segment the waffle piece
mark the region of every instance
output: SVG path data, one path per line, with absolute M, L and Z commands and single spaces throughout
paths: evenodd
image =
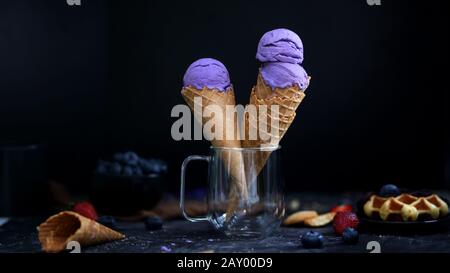
M 388 199 L 376 195 L 372 195 L 369 200 L 365 203 L 364 207 L 364 211 L 367 216 L 370 217 L 376 218 L 380 218 L 380 217 L 379 213 L 382 206 L 386 201 Z
M 437 219 L 438 218 L 440 213 L 438 208 L 430 202 L 423 197 L 419 197 L 417 201 L 413 202 L 411 205 L 415 207 L 421 220 Z
M 413 205 L 409 205 L 402 202 L 393 197 L 387 199 L 380 209 L 380 219 L 387 221 L 413 221 L 417 220 L 419 214 L 417 209 Z
M 403 194 L 402 194 L 396 197 L 397 200 L 403 203 L 410 205 L 419 199 L 419 198 L 414 196 L 410 194 L 405 194 L 407 193 Z
M 434 194 L 425 198 L 426 200 L 434 205 L 438 208 L 440 213 L 440 217 L 446 216 L 447 215 L 449 210 L 448 207 L 447 203 L 440 198 L 435 194 Z
M 364 204 L 364 211 L 367 216 L 373 218 L 378 218 L 387 221 L 424 221 L 446 216 L 448 213 L 448 204 L 435 194 L 424 197 L 418 197 L 411 194 L 404 193 L 395 197 L 385 198 L 376 195 L 372 195 L 368 201 Z

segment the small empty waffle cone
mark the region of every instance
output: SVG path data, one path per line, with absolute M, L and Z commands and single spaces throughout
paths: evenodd
M 222 112 L 221 117 L 215 116 L 215 121 L 214 129 L 216 133 L 223 132 L 221 139 L 213 138 L 207 135 L 214 147 L 237 148 L 241 148 L 241 141 L 239 135 L 239 129 L 237 116 L 230 117 L 226 115 L 226 107 L 229 106 L 235 107 L 235 97 L 233 87 L 223 93 L 214 89 L 204 88 L 201 90 L 189 86 L 182 89 L 182 95 L 188 105 L 195 114 L 196 101 L 196 97 L 201 98 L 201 102 L 202 112 L 210 105 L 219 107 Z M 221 155 L 221 159 L 228 170 L 231 177 L 230 191 L 229 196 L 230 202 L 236 203 L 240 200 L 244 201 L 247 200 L 248 194 L 244 165 L 244 160 L 241 151 L 235 150 L 233 151 L 223 151 Z M 204 125 L 212 118 L 210 117 L 196 117 L 196 119 Z M 226 130 L 233 126 L 233 136 L 226 136 Z M 222 118 L 222 120 L 217 119 Z
M 64 211 L 48 218 L 47 220 L 38 227 L 39 235 L 39 240 L 44 251 L 52 253 L 60 252 L 66 249 L 68 242 L 73 241 L 77 241 L 81 246 L 92 245 L 122 239 L 126 236 L 100 224 L 92 220 L 74 212 L 68 211 Z
M 408 194 L 402 194 L 395 197 L 384 198 L 376 195 L 371 196 L 364 206 L 364 211 L 367 216 L 374 218 L 380 218 L 386 221 L 411 221 L 435 219 L 446 216 L 448 213 L 448 205 L 440 198 L 435 194 L 425 197 L 419 197 Z

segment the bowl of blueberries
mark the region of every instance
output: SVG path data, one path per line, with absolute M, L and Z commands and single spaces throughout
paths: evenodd
M 167 163 L 160 159 L 148 158 L 142 158 L 136 152 L 115 153 L 110 160 L 100 160 L 97 165 L 95 172 L 91 190 L 91 199 L 97 209 L 102 213 L 110 215 L 125 216 L 134 214 L 141 210 L 147 210 L 151 209 L 157 204 L 164 194 L 166 184 L 165 180 L 168 168 Z

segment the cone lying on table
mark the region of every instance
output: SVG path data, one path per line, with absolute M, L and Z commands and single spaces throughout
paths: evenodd
M 277 147 L 280 141 L 286 133 L 296 116 L 296 110 L 306 95 L 303 90 L 297 85 L 284 88 L 277 88 L 273 89 L 265 83 L 261 73 L 259 73 L 256 86 L 253 87 L 250 97 L 250 105 L 256 106 L 258 115 L 256 117 L 248 114 L 245 117 L 245 136 L 242 144 L 244 148 L 271 147 Z M 258 153 L 254 158 L 247 160 L 246 167 L 253 166 L 254 176 L 258 175 L 264 167 L 271 153 L 270 151 Z M 260 106 L 267 106 L 267 120 L 262 119 L 258 121 Z M 271 113 L 271 106 L 278 106 L 278 113 Z M 251 132 L 257 132 L 256 139 L 251 139 Z M 278 128 L 271 128 L 271 124 L 278 124 Z M 261 126 L 266 126 L 266 130 L 259 130 Z
M 47 220 L 38 227 L 39 235 L 39 240 L 44 251 L 52 253 L 60 252 L 66 249 L 67 244 L 71 241 L 76 241 L 82 246 L 92 245 L 122 239 L 126 236 L 98 223 L 95 221 L 70 211 L 64 211 L 48 218 Z
M 222 111 L 222 115 L 215 115 L 215 131 L 217 137 L 217 132 L 223 132 L 221 139 L 216 138 L 212 138 L 211 142 L 214 147 L 235 148 L 241 148 L 241 142 L 238 136 L 239 132 L 239 128 L 236 114 L 229 118 L 226 114 L 226 107 L 229 106 L 235 107 L 235 97 L 233 88 L 229 87 L 226 91 L 221 92 L 215 89 L 210 89 L 206 87 L 200 90 L 190 86 L 185 86 L 181 93 L 186 102 L 193 112 L 196 107 L 196 103 L 201 102 L 201 106 L 202 114 L 206 107 L 213 105 L 217 106 Z M 224 150 L 221 154 L 223 163 L 229 171 L 231 177 L 230 192 L 229 200 L 240 200 L 244 202 L 247 198 L 247 187 L 245 179 L 244 161 L 241 151 L 237 150 L 231 151 Z M 195 116 L 202 125 L 208 122 L 212 117 L 200 117 Z M 226 132 L 230 127 L 234 128 L 232 137 L 226 136 Z M 227 211 L 227 220 L 233 212 L 234 211 Z M 196 96 L 200 99 L 195 100 Z

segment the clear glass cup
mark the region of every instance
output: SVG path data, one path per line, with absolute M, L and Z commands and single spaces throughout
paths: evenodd
M 184 216 L 188 220 L 193 222 L 208 221 L 218 230 L 223 231 L 227 236 L 248 237 L 256 237 L 265 236 L 272 233 L 280 227 L 281 220 L 285 213 L 283 192 L 284 184 L 281 167 L 280 146 L 276 147 L 248 148 L 225 148 L 211 147 L 209 156 L 192 155 L 185 159 L 181 168 L 180 206 Z M 185 197 L 185 175 L 188 164 L 194 160 L 208 161 L 207 215 L 200 217 L 192 217 L 187 214 L 184 207 Z

